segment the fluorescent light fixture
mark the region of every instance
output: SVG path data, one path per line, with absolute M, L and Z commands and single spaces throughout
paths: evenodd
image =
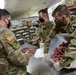
M 5 1 L 4 0 L 0 0 L 0 9 L 4 9 Z

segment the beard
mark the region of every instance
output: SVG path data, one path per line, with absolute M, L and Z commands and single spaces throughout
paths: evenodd
M 66 26 L 65 22 L 61 19 L 60 20 L 56 22 L 55 20 L 55 22 L 57 27 L 61 27 Z
M 61 19 L 60 20 L 56 22 L 55 20 L 56 26 L 56 28 L 55 29 L 57 33 L 62 32 L 63 33 L 67 32 L 64 30 L 65 25 L 66 26 L 65 22 Z

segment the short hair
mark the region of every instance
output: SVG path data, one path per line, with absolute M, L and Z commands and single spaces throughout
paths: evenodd
M 40 23 L 38 20 L 34 22 Z
M 1 20 L 2 16 L 6 16 L 9 17 L 10 15 L 10 14 L 7 10 L 3 9 L 0 9 L 0 18 Z
M 42 12 L 44 14 L 48 14 L 46 9 L 41 9 L 38 13 Z
M 70 12 L 67 6 L 62 4 L 63 5 L 60 5 L 53 11 L 52 16 L 54 16 L 58 11 L 59 16 L 66 15 L 68 18 L 70 16 Z

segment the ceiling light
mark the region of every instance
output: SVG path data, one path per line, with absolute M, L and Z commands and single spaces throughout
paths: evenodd
M 4 9 L 5 1 L 4 0 L 0 0 L 0 9 Z

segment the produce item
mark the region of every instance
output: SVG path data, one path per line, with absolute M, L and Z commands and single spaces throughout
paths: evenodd
M 67 52 L 68 43 L 61 42 L 63 43 L 58 46 L 60 47 L 55 48 L 54 52 L 51 56 L 50 54 L 50 58 L 52 58 L 54 62 L 57 62 L 61 60 L 65 52 L 66 50 Z
M 35 49 L 33 48 L 25 48 L 21 49 L 24 54 L 26 51 L 30 51 L 33 55 L 35 53 Z

